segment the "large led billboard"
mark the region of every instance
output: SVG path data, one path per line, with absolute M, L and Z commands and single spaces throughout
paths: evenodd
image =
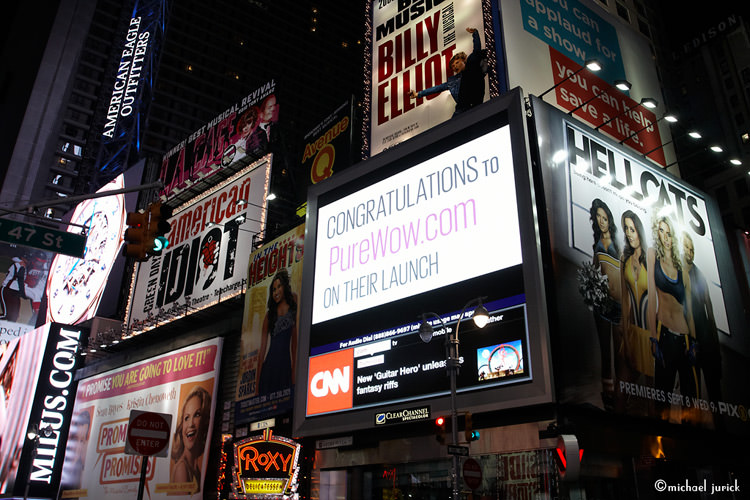
M 494 70 L 494 43 L 490 16 L 485 16 L 483 9 L 490 3 L 482 0 L 460 0 L 421 2 L 407 0 L 391 1 L 374 0 L 370 2 L 371 22 L 371 66 L 369 71 L 370 105 L 369 127 L 370 133 L 370 155 L 374 155 L 447 120 L 468 101 L 475 105 L 489 99 L 491 85 L 496 85 L 498 76 Z M 476 96 L 469 99 L 459 95 L 458 78 L 452 64 L 452 57 L 461 53 L 465 56 L 467 70 L 462 77 L 467 81 L 469 72 L 476 83 Z M 425 91 L 417 97 L 411 93 Z
M 609 411 L 707 426 L 719 422 L 740 424 L 746 420 L 740 397 L 721 374 L 743 369 L 724 353 L 742 345 L 744 323 L 738 315 L 737 284 L 724 264 L 730 262 L 726 240 L 716 206 L 708 196 L 593 131 L 576 125 L 568 116 L 535 98 L 532 102 L 537 130 L 550 235 L 557 311 L 565 311 L 565 316 L 556 318 L 560 340 L 555 359 L 556 375 L 562 402 L 586 402 Z
M 178 316 L 188 315 L 243 292 L 247 284 L 245 266 L 251 253 L 254 237 L 265 229 L 266 201 L 270 172 L 270 160 L 264 158 L 212 189 L 176 208 L 170 220 L 171 228 L 167 236 L 170 245 L 162 254 L 136 266 L 128 309 L 128 326 L 135 332 L 151 329 L 157 324 Z
M 130 412 L 134 410 L 171 414 L 172 418 L 167 457 L 151 457 L 146 469 L 145 486 L 151 497 L 185 499 L 205 496 L 203 485 L 206 474 L 217 395 L 222 339 L 212 339 L 102 373 L 79 381 L 73 412 L 73 422 L 65 454 L 59 498 L 101 498 L 129 500 L 136 497 L 139 486 L 143 456 L 125 454 Z
M 479 108 L 409 142 L 311 190 L 308 200 L 307 259 L 303 280 L 299 370 L 295 404 L 295 427 L 305 433 L 369 427 L 383 408 L 396 409 L 422 399 L 436 411 L 447 407 L 448 391 L 444 340 L 458 325 L 464 304 L 480 296 L 491 315 L 490 323 L 481 331 L 469 321 L 461 322 L 459 336 L 464 363 L 457 380 L 461 408 L 473 407 L 480 411 L 551 400 L 544 304 L 540 288 L 538 245 L 533 214 L 520 89 L 494 103 Z M 435 331 L 432 341 L 424 344 L 418 334 L 421 315 L 427 314 Z M 503 392 L 501 403 L 492 391 Z M 469 308 L 462 319 L 472 316 Z

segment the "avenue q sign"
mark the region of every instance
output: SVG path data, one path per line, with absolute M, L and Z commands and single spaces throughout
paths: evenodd
M 262 435 L 256 435 L 234 443 L 234 459 L 232 488 L 233 492 L 232 498 L 244 500 L 260 498 L 265 499 L 280 499 L 292 497 L 297 492 L 299 480 L 299 460 L 301 445 L 290 439 L 273 435 L 272 429 L 266 429 Z

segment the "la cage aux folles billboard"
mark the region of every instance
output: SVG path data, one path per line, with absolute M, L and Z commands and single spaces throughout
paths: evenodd
M 169 317 L 186 315 L 243 292 L 246 281 L 245 267 L 252 249 L 252 238 L 264 230 L 270 170 L 270 160 L 264 158 L 215 187 L 174 210 L 170 232 L 166 235 L 170 243 L 166 251 L 137 266 L 128 309 L 128 325 L 134 331 L 152 329 L 157 322 L 165 320 L 164 313 Z
M 194 183 L 224 168 L 232 168 L 241 162 L 249 163 L 270 152 L 278 137 L 279 101 L 275 80 L 270 80 L 241 99 L 166 153 L 162 160 L 162 166 L 160 176 L 164 186 L 159 194 L 164 200 L 182 191 Z
M 560 342 L 555 351 L 556 380 L 561 388 L 560 399 L 568 403 L 589 403 L 609 411 L 711 427 L 719 424 L 747 426 L 747 402 L 736 392 L 735 379 L 723 375 L 747 370 L 732 363 L 738 356 L 726 356 L 727 351 L 741 349 L 746 333 L 732 270 L 725 236 L 715 203 L 706 195 L 590 129 L 578 125 L 565 114 L 536 98 L 532 100 L 540 148 L 542 173 L 553 258 L 557 321 Z
M 538 247 L 531 207 L 531 195 L 520 89 L 455 119 L 312 189 L 309 193 L 305 264 L 300 322 L 300 359 L 295 394 L 295 427 L 302 435 L 369 427 L 386 404 L 389 412 L 414 407 L 414 400 L 422 399 L 438 412 L 449 408 L 444 342 L 446 334 L 455 327 L 463 305 L 480 296 L 492 316 L 485 330 L 479 330 L 469 321 L 461 322 L 460 347 L 464 362 L 458 378 L 459 406 L 478 411 L 551 401 L 544 300 L 540 293 Z M 446 324 L 430 317 L 436 333 L 433 340 L 425 345 L 417 334 L 422 313 L 435 313 Z
M 495 66 L 488 59 L 493 52 L 494 42 L 485 25 L 482 0 L 418 1 L 405 0 L 391 1 L 376 0 L 370 2 L 372 32 L 371 37 L 370 100 L 370 155 L 374 155 L 451 118 L 457 109 L 457 102 L 477 104 L 490 99 L 488 78 L 497 78 L 496 74 L 486 68 Z M 468 68 L 464 76 L 464 93 L 459 97 L 458 79 L 450 60 L 463 51 Z M 412 92 L 427 91 L 416 98 Z M 466 84 L 471 77 L 474 85 Z M 465 92 L 473 86 L 474 92 Z

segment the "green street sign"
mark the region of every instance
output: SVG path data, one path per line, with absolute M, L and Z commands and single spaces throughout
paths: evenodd
M 5 219 L 0 219 L 0 241 L 30 247 L 77 257 L 83 259 L 86 241 L 86 236 L 47 228 Z

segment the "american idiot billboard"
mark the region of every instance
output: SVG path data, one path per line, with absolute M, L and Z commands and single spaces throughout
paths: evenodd
M 270 152 L 278 137 L 279 101 L 275 80 L 270 80 L 235 103 L 167 152 L 163 157 L 160 178 L 164 185 L 159 194 L 165 200 L 187 188 L 194 183 L 224 168 L 232 168 L 241 163 L 248 164 Z
M 560 402 L 586 402 L 609 411 L 711 427 L 720 422 L 747 425 L 747 404 L 722 374 L 741 370 L 725 352 L 742 348 L 747 329 L 739 314 L 737 282 L 733 279 L 726 238 L 715 202 L 700 191 L 590 129 L 578 125 L 565 114 L 536 98 L 532 100 L 540 149 L 541 168 L 552 251 L 556 304 L 550 310 L 565 311 L 565 318 L 556 318 L 560 341 L 555 351 L 556 382 L 561 386 Z
M 204 491 L 203 485 L 206 475 L 215 410 L 223 340 L 218 338 L 188 346 L 80 380 L 76 394 L 70 436 L 66 447 L 59 498 L 101 498 L 129 500 L 135 497 L 138 490 L 144 456 L 126 454 L 129 416 L 133 409 L 172 415 L 172 428 L 169 435 L 168 458 L 150 458 L 146 467 L 145 488 L 152 498 L 192 499 Z
M 166 236 L 171 244 L 162 254 L 136 266 L 128 308 L 128 327 L 135 332 L 153 328 L 156 323 L 165 321 L 164 312 L 170 317 L 179 317 L 205 308 L 243 292 L 246 285 L 245 265 L 251 253 L 253 236 L 262 233 L 265 227 L 266 209 L 271 162 L 265 157 L 227 180 L 175 209 L 170 219 L 171 229 Z
M 369 73 L 370 102 L 369 133 L 370 144 L 369 154 L 374 155 L 451 118 L 456 110 L 457 86 L 450 92 L 447 87 L 433 88 L 440 85 L 452 85 L 456 78 L 451 63 L 452 56 L 462 52 L 471 59 L 473 68 L 482 64 L 493 66 L 494 43 L 491 24 L 485 25 L 484 4 L 483 0 L 435 0 L 421 1 L 401 0 L 393 1 L 375 0 L 370 2 L 371 20 L 371 65 Z M 494 70 L 485 75 L 483 66 L 474 77 L 478 86 L 476 101 L 480 103 L 489 99 L 490 94 L 488 78 L 492 78 L 495 86 L 498 77 Z M 429 91 L 425 96 L 413 97 L 412 92 Z
M 540 95 L 553 88 L 544 98 L 549 102 L 581 119 L 619 141 L 627 138 L 626 144 L 642 154 L 653 151 L 647 156 L 657 164 L 663 166 L 673 162 L 671 147 L 658 148 L 671 139 L 669 127 L 660 119 L 664 113 L 664 105 L 652 110 L 639 104 L 643 98 L 661 98 L 661 88 L 647 39 L 590 0 L 513 0 L 500 2 L 499 7 L 505 45 L 514 48 L 506 53 L 509 87 L 521 86 L 527 94 Z M 590 59 L 597 59 L 603 68 L 595 73 L 585 69 L 575 74 Z M 621 91 L 612 85 L 619 80 L 627 80 L 632 86 L 630 91 Z
M 384 404 L 393 412 L 422 398 L 437 412 L 449 408 L 446 369 L 444 340 L 460 319 L 463 304 L 480 296 L 491 315 L 490 322 L 481 332 L 468 321 L 461 322 L 460 349 L 465 361 L 458 377 L 459 406 L 479 411 L 552 401 L 543 297 L 540 291 L 539 249 L 533 214 L 520 89 L 429 132 L 311 189 L 308 196 L 308 217 L 302 294 L 304 298 L 300 321 L 300 356 L 295 395 L 295 429 L 304 435 L 369 427 Z M 434 339 L 425 345 L 418 335 L 421 314 L 433 313 Z

